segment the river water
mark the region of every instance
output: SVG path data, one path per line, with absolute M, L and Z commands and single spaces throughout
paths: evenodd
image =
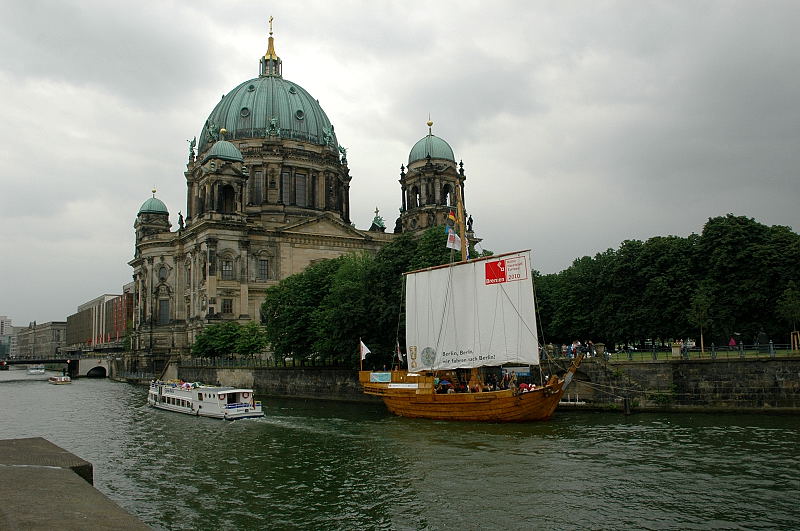
M 147 408 L 145 388 L 103 380 L 80 379 L 68 386 L 54 386 L 21 370 L 0 371 L 0 438 L 41 436 L 93 463 L 96 488 L 155 529 L 433 529 L 797 529 L 800 521 L 800 417 L 757 415 L 638 414 L 558 412 L 551 422 L 514 425 L 439 422 L 398 418 L 388 414 L 382 406 L 315 401 L 264 399 L 267 418 L 232 422 L 194 417 Z

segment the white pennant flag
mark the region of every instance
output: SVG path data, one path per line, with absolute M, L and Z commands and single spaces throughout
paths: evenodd
M 362 342 L 364 341 L 360 341 L 360 350 L 361 360 L 363 361 L 368 353 L 372 353 L 371 352 L 367 346 Z

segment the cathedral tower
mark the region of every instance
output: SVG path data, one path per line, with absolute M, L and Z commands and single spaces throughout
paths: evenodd
M 416 232 L 435 225 L 445 225 L 450 212 L 456 210 L 456 189 L 460 189 L 461 197 L 464 202 L 464 182 L 466 178 L 463 168 L 463 163 L 456 164 L 452 148 L 446 141 L 432 134 L 433 121 L 428 121 L 429 133 L 415 144 L 409 153 L 408 166 L 401 165 L 400 181 L 402 196 L 402 206 L 397 228 L 404 232 Z

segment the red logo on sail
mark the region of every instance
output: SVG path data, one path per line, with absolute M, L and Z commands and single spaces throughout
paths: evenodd
M 507 281 L 506 273 L 505 260 L 496 260 L 498 261 L 486 262 L 485 267 L 485 284 L 503 283 Z

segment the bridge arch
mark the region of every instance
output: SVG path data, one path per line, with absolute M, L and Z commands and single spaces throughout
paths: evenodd
M 86 377 L 91 378 L 105 378 L 108 376 L 106 367 L 102 366 L 94 366 L 86 373 Z

